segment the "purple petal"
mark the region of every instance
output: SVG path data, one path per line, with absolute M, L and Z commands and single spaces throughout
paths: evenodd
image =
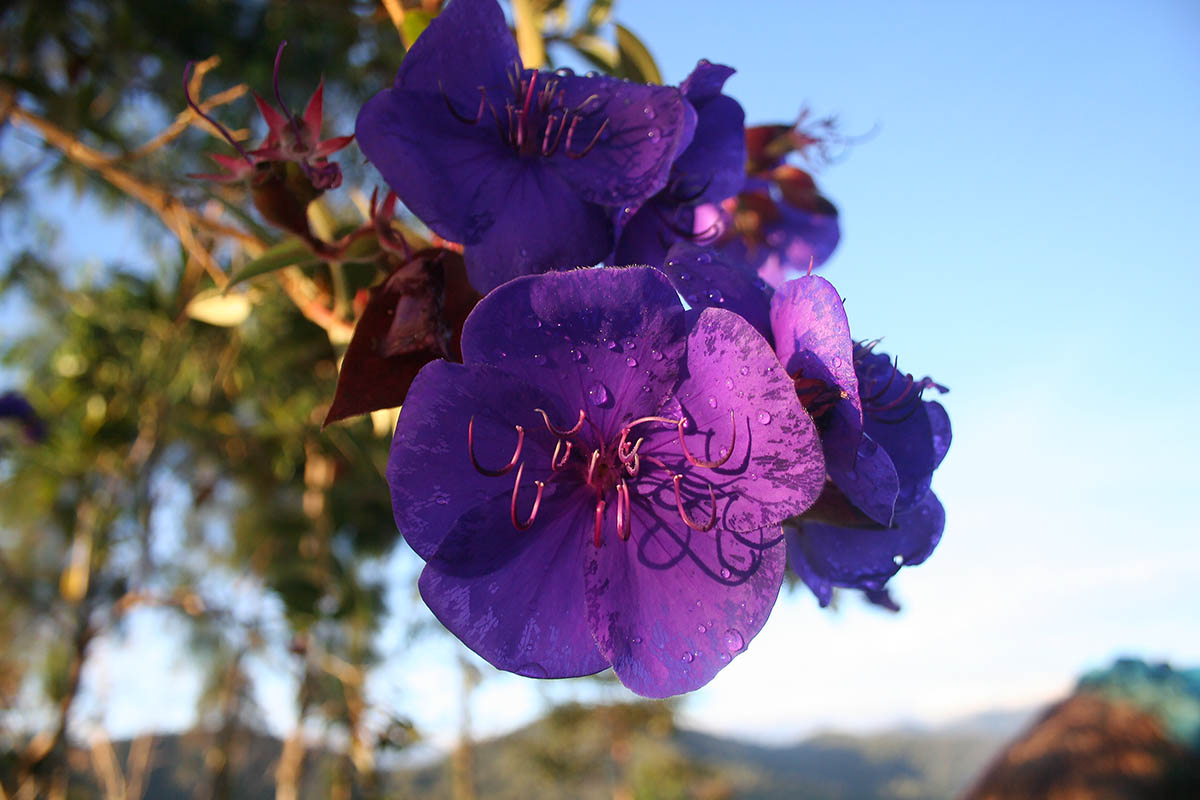
M 691 143 L 673 165 L 671 173 L 672 195 L 687 197 L 689 205 L 718 202 L 737 193 L 745 182 L 746 145 L 744 111 L 738 102 L 720 93 L 722 85 L 733 72 L 730 68 L 702 60 L 680 88 L 696 110 L 697 118 L 696 130 Z
M 472 464 L 467 442 L 468 425 L 473 416 L 475 456 L 483 467 L 495 470 L 509 463 L 517 443 L 516 424 L 525 429 L 522 459 L 525 463 L 524 481 L 546 480 L 554 440 L 550 438 L 535 407 L 566 418 L 566 410 L 543 390 L 484 364 L 467 367 L 438 360 L 426 365 L 413 381 L 400 414 L 390 452 L 387 475 L 397 527 L 417 554 L 428 561 L 461 514 L 500 495 L 510 497 L 515 471 L 501 477 L 488 477 L 479 473 Z
M 693 309 L 720 307 L 737 313 L 764 337 L 770 337 L 769 300 L 766 286 L 752 273 L 732 265 L 708 249 L 689 243 L 679 243 L 672 247 L 667 256 L 664 270 L 677 290 Z
M 933 465 L 935 469 L 940 465 L 948 450 L 952 439 L 951 424 L 947 413 L 940 403 L 933 401 L 925 401 L 924 406 L 925 412 L 928 416 L 933 437 L 934 459 Z
M 879 590 L 902 566 L 922 563 L 932 552 L 941 537 L 945 521 L 943 507 L 931 491 L 916 507 L 905 513 L 896 515 L 894 528 L 879 530 L 845 528 L 810 522 L 802 522 L 797 532 L 788 531 L 789 557 L 795 571 L 803 578 L 806 572 L 816 576 L 814 592 L 821 598 L 826 584 L 868 590 Z
M 610 207 L 629 206 L 629 216 L 666 185 L 672 162 L 691 141 L 695 127 L 695 112 L 676 88 L 637 84 L 604 76 L 593 77 L 564 76 L 556 78 L 566 109 L 580 109 L 569 146 L 565 136 L 560 147 L 550 160 L 568 183 L 586 200 Z M 594 139 L 595 143 L 585 155 L 579 156 Z
M 666 278 L 656 270 L 645 268 L 607 268 L 599 270 L 577 270 L 516 279 L 494 290 L 479 303 L 464 326 L 462 345 L 465 364 L 490 364 L 533 383 L 554 388 L 568 413 L 552 421 L 568 428 L 583 409 L 609 442 L 624 422 L 656 413 L 676 384 L 685 337 L 683 308 Z
M 663 697 L 698 689 L 743 650 L 764 624 L 777 597 L 786 562 L 779 527 L 738 535 L 719 530 L 702 534 L 691 530 L 674 514 L 634 498 L 632 537 L 624 543 L 615 536 L 615 524 L 606 532 L 602 548 L 587 548 L 584 576 L 588 620 L 595 642 L 624 685 L 642 696 Z
M 879 353 L 868 353 L 859 357 L 860 390 L 864 409 L 864 431 L 887 452 L 899 475 L 899 492 L 896 504 L 897 513 L 913 507 L 927 493 L 937 461 L 931 417 L 921 407 L 925 402 L 920 399 L 909 377 L 898 373 L 893 376 L 894 367 L 886 355 Z
M 812 213 L 794 208 L 784 202 L 779 202 L 777 206 L 781 215 L 781 219 L 764 224 L 765 243 L 750 247 L 737 236 L 721 248 L 734 263 L 742 261 L 757 269 L 759 274 L 769 285 L 778 288 L 787 281 L 807 274 L 811 262 L 814 268 L 823 265 L 832 254 L 840 239 L 839 218 L 835 215 Z
M 491 126 L 482 122 L 472 125 L 461 122 L 450 113 L 441 95 L 391 88 L 372 97 L 359 111 L 355 133 L 360 148 L 405 205 L 436 233 L 449 240 L 469 245 L 477 243 L 495 222 L 506 195 L 523 167 Z
M 610 665 L 596 646 L 589 629 L 582 574 L 586 548 L 590 551 L 591 508 L 575 493 L 550 496 L 550 487 L 532 527 L 522 532 L 511 524 L 508 494 L 477 507 L 459 518 L 421 574 L 419 588 L 423 599 L 443 625 L 480 656 L 498 668 L 537 678 L 559 678 L 593 674 Z M 533 487 L 530 481 L 528 496 L 521 499 L 521 514 L 532 503 Z
M 825 482 L 825 467 L 816 427 L 797 399 L 794 387 L 765 340 L 741 317 L 725 309 L 709 308 L 702 311 L 688 338 L 687 374 L 676 393 L 684 415 L 690 420 L 685 438 L 692 457 L 716 462 L 733 440 L 731 413 L 738 432 L 727 461 L 713 470 L 691 466 L 679 456 L 678 442 L 670 446 L 661 434 L 646 442 L 643 452 L 656 452 L 679 473 L 713 483 L 719 500 L 720 526 L 735 531 L 752 531 L 775 525 L 808 509 L 818 497 Z
M 888 453 L 868 436 L 863 434 L 853 458 L 847 463 L 835 464 L 827 461 L 827 469 L 836 486 L 851 503 L 873 520 L 884 526 L 892 525 L 899 488 L 899 477 Z M 828 448 L 826 454 L 829 460 Z
M 835 402 L 826 419 L 822 439 L 829 468 L 849 469 L 854 462 L 863 426 L 858 383 L 854 368 L 853 345 L 842 300 L 836 289 L 826 279 L 816 276 L 806 276 L 784 284 L 771 300 L 771 327 L 779 360 L 792 377 L 821 380 L 828 386 L 844 393 L 845 397 Z
M 535 162 L 527 164 L 516 163 L 514 169 L 506 170 L 507 182 L 497 179 L 487 185 L 496 192 L 489 202 L 497 214 L 494 222 L 481 236 L 478 242 L 467 247 L 465 253 L 468 274 L 473 287 L 485 293 L 505 282 L 519 276 L 592 265 L 604 258 L 612 248 L 613 236 L 610 218 L 600 207 L 583 201 L 553 171 Z
M 865 598 L 872 604 L 878 606 L 894 613 L 901 612 L 901 607 L 897 601 L 892 597 L 887 587 L 879 590 L 865 590 L 863 593 Z
M 663 202 L 664 193 L 660 194 L 648 202 L 623 224 L 610 262 L 615 265 L 647 265 L 661 268 L 666 260 L 669 248 L 683 237 L 690 237 L 694 224 L 693 220 L 694 214 L 690 207 L 679 207 Z
M 490 90 L 507 86 L 508 76 L 521 70 L 520 56 L 499 4 L 494 0 L 454 0 L 432 21 L 406 54 L 396 77 L 395 87 L 447 95 L 473 112 L 479 101 L 479 86 Z

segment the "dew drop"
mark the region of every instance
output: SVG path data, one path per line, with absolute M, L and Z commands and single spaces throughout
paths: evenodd
M 680 262 L 675 258 L 668 258 L 664 265 L 666 269 L 670 269 L 678 266 Z
M 689 651 L 684 651 L 680 658 L 681 662 L 686 663 L 691 663 L 695 657 L 693 653 Z
M 540 353 L 535 353 L 530 357 L 534 363 L 539 365 L 543 365 L 547 363 L 545 355 Z
M 749 373 L 749 367 L 744 365 L 739 369 L 739 374 L 746 377 Z
M 733 382 L 732 378 L 725 378 L 725 385 L 727 389 L 732 390 L 734 386 L 734 382 Z
M 691 277 L 690 273 L 686 272 L 681 272 L 678 278 L 683 281 L 690 281 Z
M 745 646 L 744 636 L 736 629 L 730 628 L 725 633 L 725 644 L 728 650 L 732 653 L 740 652 Z
M 573 77 L 575 74 L 572 68 L 566 67 L 562 67 L 555 70 L 554 73 L 556 76 L 563 77 Z
M 646 105 L 643 109 L 643 114 L 645 118 L 651 120 L 655 119 L 657 115 L 656 111 L 652 105 Z
M 649 393 L 651 390 L 649 386 L 644 384 L 641 388 L 641 390 L 645 393 Z
M 732 574 L 730 570 L 726 568 L 722 568 L 720 571 L 720 576 L 724 579 L 729 579 Z
M 656 128 L 650 128 L 647 132 L 647 137 L 650 141 L 655 142 L 659 140 L 661 136 L 661 132 Z
M 728 653 L 720 653 L 718 657 L 720 661 L 724 662 L 728 662 L 731 658 Z
M 834 356 L 832 359 L 832 365 L 835 369 L 839 368 L 842 364 L 842 359 L 838 356 Z
M 710 408 L 717 408 L 717 401 L 715 397 L 710 396 L 707 400 L 707 404 L 708 404 Z
M 697 626 L 697 631 L 700 633 L 706 633 L 707 631 L 707 627 L 703 624 L 701 624 Z
M 652 349 L 650 352 L 651 358 L 656 361 L 661 361 L 664 357 L 662 353 L 656 350 Z
M 593 405 L 600 406 L 607 402 L 609 398 L 609 393 L 602 383 L 594 383 L 588 390 L 588 395 L 589 399 Z
M 636 367 L 638 363 L 635 357 L 630 356 L 626 358 L 626 362 L 627 366 L 632 367 Z
M 507 358 L 508 355 L 506 351 L 500 351 L 499 355 L 500 355 L 501 358 Z
M 642 637 L 638 636 L 636 636 L 631 639 L 631 643 L 635 645 L 639 644 L 643 641 Z
M 636 340 L 632 337 L 626 337 L 622 342 L 622 347 L 626 350 L 631 350 L 635 349 L 637 344 Z
M 902 554 L 898 554 L 893 557 L 893 562 L 898 566 L 903 566 L 904 562 L 904 558 Z
M 605 339 L 605 346 L 609 351 L 618 349 L 618 342 L 614 339 Z
M 583 356 L 581 352 L 576 348 L 571 348 L 569 351 L 569 355 L 572 361 L 578 362 L 582 360 Z
M 757 419 L 759 423 L 765 425 L 770 423 L 772 418 L 770 413 L 765 410 L 760 410 L 757 415 Z
M 707 293 L 707 299 L 711 302 L 717 304 L 724 304 L 724 298 L 722 294 L 719 290 L 714 288 L 709 290 Z

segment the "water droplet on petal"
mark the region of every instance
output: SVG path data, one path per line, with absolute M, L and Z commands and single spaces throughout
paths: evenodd
M 645 118 L 651 120 L 655 119 L 657 115 L 656 111 L 652 105 L 646 105 L 643 109 L 643 114 Z
M 732 390 L 734 385 L 732 378 L 725 378 L 725 384 L 726 388 Z
M 717 401 L 715 397 L 710 396 L 707 400 L 707 404 L 708 404 L 710 408 L 717 408 Z
M 898 554 L 893 557 L 893 562 L 898 566 L 902 566 L 904 563 L 904 558 L 902 554 Z
M 725 631 L 725 645 L 731 653 L 735 653 L 741 651 L 745 646 L 744 638 L 738 630 L 732 628 Z
M 627 366 L 632 367 L 636 367 L 638 363 L 635 357 L 629 356 L 626 360 Z
M 616 350 L 618 346 L 617 340 L 613 339 L 606 339 L 605 342 L 605 347 L 610 350 Z
M 647 137 L 650 141 L 655 142 L 659 140 L 661 136 L 661 132 L 656 128 L 651 127 L 647 132 Z
M 662 353 L 656 350 L 652 349 L 650 352 L 652 359 L 656 361 L 661 361 L 664 357 Z
M 644 384 L 641 388 L 641 390 L 645 393 L 649 393 L 651 390 L 649 386 Z
M 759 423 L 765 425 L 770 423 L 772 418 L 770 413 L 765 410 L 760 410 L 757 415 L 757 419 Z
M 717 304 L 721 304 L 724 302 L 724 298 L 722 294 L 719 290 L 714 288 L 707 292 L 707 299 L 711 302 Z
M 588 396 L 593 405 L 600 406 L 606 403 L 609 398 L 609 393 L 602 383 L 594 383 L 588 390 Z
M 749 373 L 749 366 L 742 366 L 739 371 L 739 374 L 746 377 Z
M 722 568 L 720 571 L 720 576 L 724 579 L 729 579 L 732 573 L 726 568 Z
M 720 661 L 724 662 L 728 662 L 731 658 L 728 653 L 720 653 L 718 657 Z
M 690 273 L 686 272 L 682 272 L 679 276 L 680 280 L 685 281 L 690 281 L 691 277 Z
M 710 263 L 712 260 L 712 254 L 706 251 L 700 253 L 696 255 L 696 260 L 701 263 Z
M 534 363 L 540 365 L 544 365 L 546 361 L 545 355 L 540 353 L 534 353 L 531 357 Z
M 697 625 L 697 629 L 699 633 L 703 633 L 707 632 L 707 627 L 703 624 Z
M 501 358 L 506 358 L 508 354 L 507 353 L 506 351 L 500 351 L 499 355 L 500 355 Z
M 691 663 L 695 657 L 693 653 L 689 651 L 684 651 L 680 658 L 681 662 L 686 663 Z
M 835 369 L 840 367 L 842 364 L 842 359 L 835 355 L 832 359 L 832 365 Z
M 636 645 L 641 643 L 643 641 L 642 637 L 638 636 L 636 636 L 631 639 L 631 643 Z
M 554 71 L 554 75 L 561 77 L 573 77 L 575 74 L 572 68 L 566 67 L 560 67 Z
M 576 348 L 571 348 L 569 351 L 569 356 L 571 360 L 577 362 L 582 360 L 583 356 L 581 352 Z

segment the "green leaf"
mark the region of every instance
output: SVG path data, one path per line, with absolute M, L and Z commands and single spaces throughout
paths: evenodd
M 542 33 L 544 14 L 542 7 L 534 0 L 512 0 L 512 9 L 518 47 L 524 67 L 528 69 L 539 69 L 547 63 L 545 45 Z
M 301 264 L 314 263 L 318 260 L 304 243 L 298 239 L 289 238 L 273 246 L 245 265 L 233 275 L 226 286 L 226 290 L 240 283 L 286 267 Z
M 568 41 L 572 48 L 591 64 L 599 69 L 610 73 L 615 71 L 619 62 L 619 56 L 617 50 L 612 44 L 600 37 L 580 32 L 575 32 Z
M 646 47 L 637 36 L 620 24 L 614 24 L 617 36 L 617 45 L 620 56 L 620 71 L 623 77 L 640 82 L 662 84 L 662 78 L 654 59 Z
M 434 16 L 425 11 L 418 9 L 410 9 L 405 12 L 400 34 L 406 49 L 411 48 L 417 39 L 429 25 Z
M 606 24 L 610 21 L 612 14 L 613 0 L 592 0 L 587 11 L 587 25 L 592 28 L 597 28 Z

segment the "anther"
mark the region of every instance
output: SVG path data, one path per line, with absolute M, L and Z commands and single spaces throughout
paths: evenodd
M 684 508 L 680 490 L 680 483 L 683 475 L 676 474 L 672 475 L 678 513 L 682 521 L 690 528 L 699 532 L 706 532 L 715 527 L 717 517 L 715 493 L 711 483 L 708 484 L 711 506 L 711 517 L 705 525 L 697 525 L 690 517 Z
M 683 430 L 687 419 L 679 419 L 677 428 L 678 438 L 684 456 L 688 462 L 695 466 L 714 469 L 726 463 L 732 455 L 736 440 L 737 425 L 732 409 L 730 413 L 732 435 L 730 444 L 724 455 L 717 461 L 708 461 L 696 458 L 689 452 L 685 440 Z
M 552 470 L 557 471 L 561 469 L 566 465 L 570 455 L 573 444 L 572 442 L 559 439 L 556 444 L 551 463 Z M 558 457 L 561 448 L 562 456 L 561 461 Z M 562 447 L 565 443 L 565 448 Z
M 572 428 L 564 430 L 558 428 L 549 421 L 547 413 L 542 408 L 536 408 L 533 410 L 542 416 L 546 426 L 551 434 L 560 437 L 569 437 L 579 432 L 586 418 L 586 414 L 584 410 L 580 410 L 577 422 Z
M 593 542 L 595 547 L 599 548 L 602 544 L 603 540 L 602 533 L 604 511 L 606 507 L 606 501 L 600 498 L 595 506 L 594 521 L 594 533 Z
M 514 426 L 517 432 L 517 443 L 512 458 L 508 464 L 497 470 L 488 469 L 479 464 L 473 449 L 473 425 L 474 419 L 472 415 L 468 427 L 468 447 L 471 460 L 475 469 L 482 474 L 489 477 L 499 477 L 507 473 L 517 466 L 524 439 L 524 428 L 519 425 Z
M 524 467 L 523 462 L 518 468 L 513 488 L 510 509 L 511 522 L 517 530 L 527 530 L 533 525 L 540 506 L 545 485 L 543 481 L 535 480 L 537 492 L 533 505 L 527 520 L 523 523 L 518 520 L 517 513 L 517 498 Z
M 566 140 L 564 144 L 564 153 L 569 157 L 573 159 L 578 159 L 587 155 L 596 145 L 609 123 L 608 117 L 603 121 L 591 140 L 583 150 L 577 153 L 571 151 L 571 144 L 575 130 L 581 118 L 577 115 L 573 120 L 567 133 Z
M 617 533 L 622 542 L 630 539 L 632 519 L 631 512 L 630 489 L 623 478 L 617 488 Z

